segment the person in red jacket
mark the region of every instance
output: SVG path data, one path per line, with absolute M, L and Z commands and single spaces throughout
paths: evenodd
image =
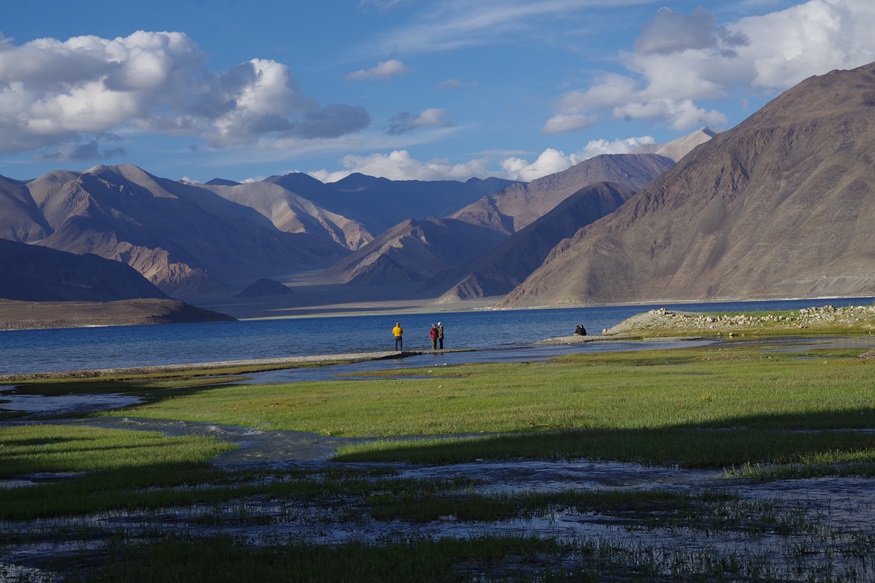
M 431 340 L 432 350 L 436 350 L 437 346 L 438 332 L 437 328 L 434 323 L 432 325 L 429 334 Z

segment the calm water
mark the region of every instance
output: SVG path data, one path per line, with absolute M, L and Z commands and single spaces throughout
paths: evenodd
M 595 335 L 633 315 L 662 305 L 530 310 L 480 311 L 428 314 L 382 315 L 303 318 L 278 320 L 43 330 L 0 332 L 0 375 L 171 364 L 392 350 L 394 346 L 391 329 L 397 320 L 405 330 L 403 347 L 408 350 L 430 349 L 428 331 L 432 323 L 443 322 L 446 332 L 445 348 L 502 348 L 525 347 L 539 340 L 573 334 L 576 324 L 583 324 L 591 335 Z M 870 304 L 873 298 L 670 305 L 666 308 L 690 311 L 740 311 L 790 309 L 831 304 L 836 306 Z

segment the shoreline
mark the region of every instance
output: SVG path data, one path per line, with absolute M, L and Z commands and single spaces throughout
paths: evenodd
M 435 351 L 384 351 L 281 357 L 274 358 L 230 360 L 205 362 L 94 369 L 84 369 L 50 372 L 27 373 L 0 375 L 0 385 L 37 380 L 56 379 L 98 379 L 102 377 L 132 375 L 145 375 L 167 373 L 183 373 L 195 371 L 213 372 L 220 375 L 223 370 L 246 368 L 246 373 L 306 366 L 320 366 L 405 358 L 427 354 L 472 352 L 477 349 L 447 349 Z
M 195 299 L 186 300 L 195 308 L 207 313 L 215 313 L 242 321 L 262 321 L 319 318 L 334 318 L 387 315 L 465 313 L 551 310 L 556 309 L 621 308 L 638 305 L 643 309 L 665 306 L 691 306 L 709 304 L 810 301 L 814 302 L 859 300 L 873 302 L 874 296 L 841 296 L 740 299 L 734 298 L 700 299 L 670 299 L 602 304 L 564 304 L 539 306 L 495 307 L 500 295 L 480 299 L 442 303 L 420 299 L 326 303 L 289 306 L 255 303 L 233 303 L 210 300 L 198 303 Z M 167 315 L 151 313 L 144 309 L 142 300 L 124 300 L 113 302 L 22 302 L 0 298 L 0 331 L 20 331 L 119 326 L 150 325 L 182 320 L 162 320 Z M 214 321 L 208 318 L 196 321 Z M 181 303 L 178 299 L 168 303 Z
M 295 356 L 254 359 L 229 360 L 126 367 L 86 369 L 0 375 L 0 391 L 6 386 L 37 380 L 71 380 L 75 379 L 92 380 L 106 377 L 172 374 L 184 375 L 195 372 L 212 373 L 218 375 L 249 374 L 277 370 L 282 370 L 314 366 L 324 366 L 409 358 L 419 356 L 478 352 L 492 350 L 494 348 L 456 348 L 458 349 L 428 350 L 380 351 Z M 646 343 L 672 343 L 702 340 L 702 337 L 659 337 L 643 338 L 619 335 L 564 336 L 535 341 L 521 346 L 554 346 L 599 343 L 635 342 Z
M 590 343 L 609 343 L 629 341 L 660 342 L 675 342 L 708 339 L 719 341 L 749 334 L 766 333 L 770 336 L 817 336 L 823 334 L 822 326 L 828 327 L 830 333 L 842 335 L 837 329 L 857 328 L 856 332 L 870 337 L 875 331 L 875 304 L 867 306 L 822 307 L 797 309 L 800 315 L 791 317 L 751 314 L 737 317 L 711 316 L 704 313 L 668 310 L 664 307 L 639 313 L 598 334 L 581 336 L 573 334 L 528 341 L 526 346 L 563 345 L 580 345 Z M 229 375 L 332 364 L 342 364 L 391 359 L 400 359 L 412 356 L 483 350 L 489 347 L 436 350 L 417 349 L 400 352 L 385 350 L 258 358 L 208 360 L 212 355 L 199 362 L 69 369 L 57 371 L 17 372 L 7 370 L 7 374 L 0 374 L 0 385 L 39 380 L 62 379 L 98 379 L 106 377 L 149 375 L 185 375 L 202 376 L 206 374 Z

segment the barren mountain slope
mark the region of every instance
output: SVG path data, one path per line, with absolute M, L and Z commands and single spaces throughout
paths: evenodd
M 108 301 L 139 298 L 168 298 L 161 291 L 132 268 L 127 265 L 90 254 L 78 255 L 23 243 L 0 239 L 0 298 L 25 301 Z
M 494 229 L 509 235 L 520 230 L 548 212 L 572 194 L 588 185 L 600 182 L 613 182 L 636 191 L 672 166 L 674 161 L 666 157 L 653 154 L 618 154 L 597 156 L 580 163 L 564 171 L 537 179 L 527 184 L 514 185 L 494 195 L 482 199 L 452 214 L 451 218 Z
M 412 219 L 405 221 L 382 233 L 370 243 L 331 267 L 327 272 L 345 282 L 362 285 L 405 283 L 424 280 L 472 260 L 479 256 L 484 250 L 494 247 L 505 237 L 499 233 L 460 221 L 449 219 L 430 218 L 425 220 Z
M 875 291 L 875 153 L 875 63 L 850 71 L 837 71 L 807 80 L 780 96 L 744 122 L 695 149 L 676 166 L 652 182 L 615 213 L 582 230 L 555 248 L 543 266 L 500 303 L 504 307 L 667 300 L 693 300 L 872 295 Z
M 51 230 L 29 192 L 26 184 L 0 176 L 0 238 L 16 241 L 25 241 L 39 239 L 45 237 Z
M 572 236 L 579 229 L 613 212 L 634 195 L 633 191 L 620 185 L 611 183 L 597 183 L 582 189 L 569 197 L 552 210 L 510 237 L 479 259 L 442 279 L 458 282 L 440 298 L 441 302 L 464 300 L 506 294 L 519 284 L 541 265 L 553 247 L 563 239 Z
M 498 192 L 515 182 L 496 178 L 479 179 L 473 178 L 463 182 L 447 180 L 441 181 L 393 180 L 354 173 L 336 182 L 325 184 L 305 174 L 292 173 L 282 176 L 269 177 L 265 182 L 275 183 L 329 211 L 360 223 L 372 234 L 381 233 L 408 219 L 425 219 L 429 217 L 444 217 L 460 208 L 481 198 Z
M 240 281 L 250 282 L 255 278 L 323 266 L 342 256 L 347 251 L 325 235 L 285 233 L 277 230 L 270 220 L 253 209 L 224 199 L 205 188 L 155 177 L 133 165 L 99 166 L 83 173 L 54 172 L 28 184 L 31 194 L 54 232 L 38 243 L 45 246 L 76 253 L 93 253 L 129 264 L 168 293 L 178 296 L 192 296 Z
M 306 233 L 325 236 L 350 250 L 355 250 L 374 238 L 361 223 L 319 207 L 311 201 L 296 194 L 277 183 L 263 181 L 251 183 L 230 185 L 204 185 L 204 187 L 224 198 L 254 209 L 269 219 L 279 230 L 290 233 Z
M 668 157 L 677 162 L 679 161 L 697 146 L 708 141 L 718 134 L 718 130 L 708 127 L 704 127 L 694 132 L 663 144 L 654 144 L 640 147 L 635 149 L 634 153 L 650 153 L 657 154 Z

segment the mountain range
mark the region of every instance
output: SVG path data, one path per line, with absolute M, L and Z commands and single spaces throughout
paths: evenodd
M 495 179 L 456 181 L 394 181 L 354 174 L 329 185 L 296 172 L 246 184 L 219 179 L 203 184 L 163 179 L 132 165 L 98 166 L 84 172 L 56 171 L 26 182 L 0 177 L 0 238 L 17 243 L 17 254 L 44 248 L 113 260 L 134 268 L 114 277 L 144 277 L 164 294 L 237 316 L 279 315 L 341 303 L 356 311 L 392 296 L 391 310 L 406 298 L 444 309 L 476 300 L 507 308 L 641 302 L 829 296 L 867 296 L 875 294 L 875 253 L 872 154 L 875 143 L 875 68 L 875 64 L 810 78 L 778 97 L 736 127 L 720 133 L 708 127 L 668 144 L 647 147 L 636 153 L 597 156 L 556 174 L 526 183 Z M 67 294 L 62 268 L 17 261 L 19 273 L 42 270 L 44 288 Z M 30 279 L 11 275 L 0 295 L 12 298 Z
M 78 254 L 90 253 L 130 265 L 168 295 L 194 300 L 206 294 L 234 293 L 262 277 L 278 277 L 325 268 L 373 239 L 370 230 L 394 218 L 399 206 L 425 218 L 432 210 L 445 208 L 448 200 L 464 204 L 513 182 L 496 180 L 443 184 L 447 201 L 424 195 L 437 184 L 394 184 L 396 198 L 405 198 L 409 188 L 417 192 L 403 205 L 385 205 L 394 211 L 381 222 L 369 218 L 375 211 L 367 193 L 383 180 L 360 176 L 319 189 L 313 186 L 314 179 L 297 174 L 244 185 L 219 180 L 205 185 L 160 178 L 130 164 L 114 166 L 97 166 L 84 172 L 55 171 L 26 182 L 0 177 L 0 237 Z M 346 207 L 363 208 L 362 220 L 339 215 L 280 185 L 300 183 L 307 192 L 321 190 L 323 199 L 338 189 Z
M 778 97 L 736 127 L 695 148 L 674 167 L 657 178 L 613 214 L 587 226 L 555 248 L 542 266 L 498 304 L 502 307 L 574 305 L 619 302 L 854 296 L 858 297 L 875 295 L 875 174 L 872 167 L 875 148 L 875 63 L 849 71 L 836 71 L 808 79 Z

